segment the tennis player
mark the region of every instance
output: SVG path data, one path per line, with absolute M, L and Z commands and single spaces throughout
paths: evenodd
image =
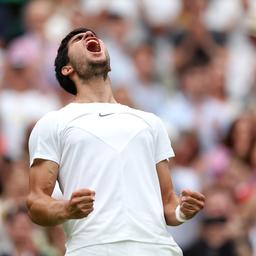
M 49 226 L 64 223 L 67 232 L 66 255 L 71 256 L 178 256 L 182 255 L 182 251 L 167 231 L 166 225 L 178 225 L 191 218 L 203 208 L 205 199 L 201 193 L 184 189 L 179 198 L 174 192 L 168 168 L 168 159 L 174 156 L 167 133 L 160 119 L 153 114 L 137 110 L 117 103 L 113 97 L 110 80 L 108 76 L 110 69 L 110 59 L 105 45 L 91 29 L 81 28 L 72 31 L 61 42 L 55 62 L 56 76 L 61 86 L 68 92 L 75 95 L 74 101 L 61 109 L 47 114 L 36 124 L 30 136 L 29 144 L 30 158 L 30 193 L 27 202 L 30 218 L 36 223 L 43 226 Z M 63 200 L 56 200 L 51 195 L 58 179 L 63 196 Z

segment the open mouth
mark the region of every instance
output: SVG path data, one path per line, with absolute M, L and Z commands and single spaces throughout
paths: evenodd
M 93 52 L 100 52 L 101 50 L 100 44 L 98 40 L 94 38 L 89 39 L 86 43 L 86 47 L 88 51 Z

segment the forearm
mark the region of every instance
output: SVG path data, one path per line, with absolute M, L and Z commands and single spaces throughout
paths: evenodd
M 175 211 L 177 206 L 178 206 L 179 202 L 178 197 L 174 194 L 176 193 L 171 193 L 173 194 L 169 195 L 168 202 L 167 201 L 164 205 L 164 214 L 166 222 L 167 225 L 172 226 L 176 226 L 182 224 L 182 222 L 179 222 L 176 217 Z
M 56 200 L 46 195 L 36 195 L 30 194 L 27 200 L 28 213 L 32 221 L 39 225 L 44 226 L 52 226 L 57 225 L 62 223 L 68 219 L 67 212 L 66 207 L 67 209 L 67 201 L 61 200 Z
M 183 190 L 179 199 L 174 191 L 172 183 L 169 172 L 169 164 L 167 160 L 164 160 L 156 164 L 156 168 L 159 180 L 163 205 L 164 213 L 165 220 L 167 225 L 174 226 L 181 224 L 187 220 L 192 218 L 196 214 L 204 207 L 205 197 L 201 193 L 195 192 L 188 190 Z
M 168 205 L 167 207 L 166 205 L 164 212 L 166 223 L 169 226 L 176 226 L 181 224 L 181 222 L 179 222 L 176 218 L 175 214 L 175 210 L 176 208 L 173 209 L 173 207 Z

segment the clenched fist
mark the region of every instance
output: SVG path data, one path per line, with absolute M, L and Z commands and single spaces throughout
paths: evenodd
M 180 210 L 186 219 L 190 219 L 191 218 L 195 215 L 202 209 L 203 209 L 205 202 L 205 196 L 202 194 L 198 192 L 194 192 L 186 189 L 187 190 L 183 190 L 180 197 Z
M 95 192 L 88 189 L 80 189 L 80 190 L 73 192 L 69 201 L 67 201 L 66 207 L 66 211 L 67 219 L 80 219 L 88 216 L 93 210 L 93 206 L 95 194 Z

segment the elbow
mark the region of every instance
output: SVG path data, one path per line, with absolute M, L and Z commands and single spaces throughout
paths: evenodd
M 26 201 L 26 205 L 29 213 L 29 211 L 30 211 L 33 204 L 33 200 L 34 202 L 33 197 L 31 193 L 27 196 Z
M 31 221 L 38 225 L 46 227 L 53 226 L 60 224 L 65 220 L 58 218 L 57 219 L 54 213 L 50 212 L 54 210 L 54 205 L 50 204 L 50 203 L 47 196 L 46 196 L 41 193 L 30 193 L 26 199 L 26 203 L 28 211 L 28 216 L 30 217 Z
M 35 193 L 31 193 L 27 196 L 26 203 L 29 219 L 30 217 L 31 221 L 38 225 L 45 226 L 47 226 L 42 221 L 40 217 L 40 215 L 41 215 L 39 210 L 38 203 L 40 200 L 39 196 L 34 194 Z

